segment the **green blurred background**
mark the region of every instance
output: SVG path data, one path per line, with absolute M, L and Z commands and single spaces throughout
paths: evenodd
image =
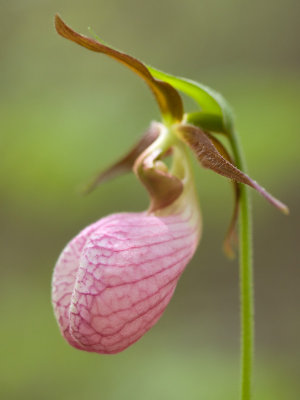
M 284 217 L 253 192 L 256 305 L 256 337 L 255 400 L 299 399 L 299 199 L 299 89 L 299 0 L 253 1 L 223 0 L 150 1 L 0 0 L 1 155 L 0 168 L 1 194 L 1 262 L 0 299 L 1 319 L 0 398 L 5 399 L 109 399 L 173 399 L 233 400 L 239 397 L 239 331 L 238 264 L 227 260 L 222 253 L 222 242 L 232 210 L 232 192 L 227 181 L 195 166 L 197 183 L 204 219 L 204 235 L 198 251 L 179 283 L 174 297 L 160 322 L 136 344 L 119 355 L 105 356 L 80 352 L 67 345 L 61 337 L 54 318 L 50 298 L 50 284 L 53 267 L 62 248 L 80 229 L 108 213 L 146 209 L 148 203 L 146 193 L 132 174 L 106 184 L 87 197 L 78 195 L 77 189 L 98 170 L 108 165 L 130 147 L 153 119 L 159 119 L 158 109 L 144 83 L 123 67 L 101 55 L 90 52 L 62 39 L 54 31 L 53 16 L 56 11 L 75 29 L 87 34 L 88 25 L 106 41 L 161 69 L 200 81 L 222 92 L 233 106 L 251 175 L 291 207 L 291 217 Z

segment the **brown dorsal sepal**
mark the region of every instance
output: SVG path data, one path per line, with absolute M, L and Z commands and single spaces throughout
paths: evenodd
M 177 91 L 169 84 L 153 77 L 146 66 L 142 62 L 135 58 L 122 52 L 116 50 L 93 39 L 85 36 L 76 32 L 72 29 L 61 19 L 59 15 L 55 15 L 55 26 L 57 31 L 61 36 L 78 44 L 92 51 L 105 54 L 116 60 L 129 68 L 142 78 L 148 85 L 152 91 L 155 97 L 161 111 L 164 116 L 168 116 L 174 121 L 181 121 L 183 114 L 183 107 L 181 98 Z

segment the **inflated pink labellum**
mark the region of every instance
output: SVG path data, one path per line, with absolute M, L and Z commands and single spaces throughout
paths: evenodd
M 52 296 L 55 313 L 62 334 L 71 345 L 82 350 L 100 353 L 116 353 L 122 351 L 136 341 L 150 329 L 162 315 L 174 292 L 179 278 L 187 264 L 192 257 L 197 246 L 200 234 L 199 217 L 189 206 L 183 210 L 170 216 L 160 217 L 145 213 L 131 213 L 117 214 L 106 217 L 88 227 L 72 240 L 63 251 L 55 267 L 52 285 Z

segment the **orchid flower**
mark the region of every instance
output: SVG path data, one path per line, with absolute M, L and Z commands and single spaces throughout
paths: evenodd
M 245 184 L 253 188 L 285 214 L 289 209 L 245 173 L 239 145 L 230 109 L 223 97 L 211 89 L 196 82 L 164 73 L 146 65 L 135 58 L 105 45 L 101 41 L 89 38 L 74 31 L 56 14 L 55 23 L 57 32 L 62 36 L 92 51 L 105 54 L 131 69 L 144 80 L 152 92 L 161 112 L 162 122 L 151 122 L 148 130 L 130 152 L 94 179 L 87 187 L 87 193 L 105 181 L 128 171 L 133 171 L 149 193 L 150 205 L 147 211 L 139 213 L 119 213 L 103 218 L 84 229 L 66 246 L 59 258 L 55 267 L 52 284 L 52 299 L 56 318 L 63 336 L 75 348 L 91 352 L 104 353 L 117 353 L 131 345 L 147 332 L 160 318 L 173 295 L 179 278 L 194 254 L 201 236 L 201 217 L 189 157 L 190 150 L 196 156 L 201 166 L 211 170 L 231 180 L 235 197 L 232 219 L 224 243 L 224 248 L 229 257 L 234 254 L 233 246 L 236 223 L 240 212 L 241 217 L 240 236 L 241 255 L 245 287 L 251 287 L 251 270 L 249 245 L 250 239 L 249 226 L 248 199 Z M 251 334 L 253 325 L 250 320 L 252 299 L 251 290 L 242 294 L 242 311 L 246 317 L 243 321 L 244 332 Z M 178 90 L 196 100 L 198 108 L 196 112 L 185 113 Z M 242 351 L 245 365 L 251 367 L 252 341 L 248 340 Z M 171 156 L 172 163 L 169 168 L 164 161 L 166 156 Z M 220 134 L 224 137 L 230 150 L 219 139 Z M 243 390 L 249 390 L 246 382 Z

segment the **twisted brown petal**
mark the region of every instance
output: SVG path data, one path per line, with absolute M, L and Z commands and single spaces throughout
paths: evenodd
M 245 184 L 255 189 L 267 200 L 274 206 L 286 214 L 289 212 L 288 207 L 269 193 L 255 181 L 253 180 L 247 175 L 234 166 L 231 162 L 225 159 L 219 152 L 209 137 L 200 129 L 191 125 L 179 125 L 178 132 L 179 136 L 189 145 L 196 155 L 199 161 L 203 167 L 212 170 L 217 173 L 235 181 L 236 182 Z
M 159 135 L 160 130 L 158 125 L 153 123 L 147 131 L 130 151 L 130 152 L 123 157 L 117 162 L 93 178 L 89 184 L 83 189 L 83 193 L 87 194 L 93 190 L 99 185 L 109 180 L 126 173 L 132 171 L 134 164 L 136 160 L 144 151 L 149 146 L 156 140 Z
M 236 245 L 238 241 L 236 231 L 236 226 L 238 218 L 239 212 L 239 206 L 240 190 L 239 185 L 236 181 L 232 181 L 234 193 L 234 207 L 232 215 L 229 226 L 227 232 L 225 236 L 223 247 L 226 254 L 229 258 L 233 258 L 235 255 L 234 249 L 234 245 Z M 206 132 L 207 135 L 213 143 L 216 148 L 219 152 L 226 160 L 232 164 L 234 163 L 230 155 L 227 150 L 219 140 L 212 135 Z

